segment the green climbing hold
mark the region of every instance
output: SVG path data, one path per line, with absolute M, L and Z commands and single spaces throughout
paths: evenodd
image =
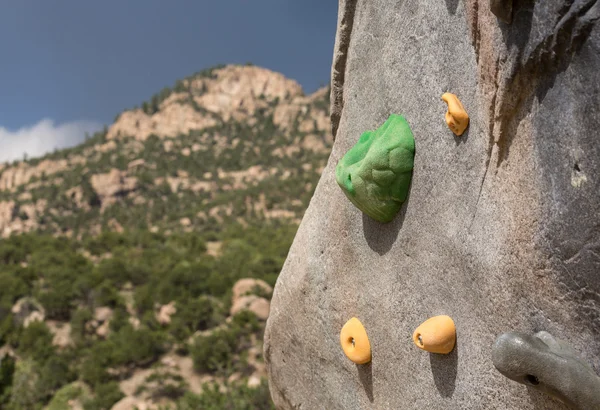
M 384 124 L 375 131 L 368 131 L 362 134 L 358 142 L 339 161 L 336 168 L 336 180 L 350 201 L 363 212 L 372 218 L 383 223 L 390 222 L 401 208 L 402 203 L 406 200 L 411 180 L 414 161 L 415 144 L 412 132 L 406 119 L 402 115 L 392 114 Z

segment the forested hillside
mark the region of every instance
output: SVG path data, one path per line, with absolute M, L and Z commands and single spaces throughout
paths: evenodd
M 324 88 L 306 97 L 297 83 L 273 72 L 253 66 L 224 66 L 206 70 L 176 82 L 134 109 L 121 113 L 110 127 L 88 138 L 84 144 L 38 158 L 0 165 L 0 343 L 0 408 L 24 410 L 168 408 L 175 409 L 254 409 L 271 407 L 262 358 L 262 335 L 272 289 L 330 150 L 329 90 Z

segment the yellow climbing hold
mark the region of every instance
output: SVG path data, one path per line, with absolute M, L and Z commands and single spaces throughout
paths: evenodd
M 451 93 L 444 93 L 442 96 L 442 100 L 448 104 L 448 110 L 445 115 L 445 119 L 448 126 L 452 131 L 452 132 L 458 136 L 463 134 L 469 123 L 469 117 L 460 101 L 456 95 Z
M 361 322 L 357 318 L 353 317 L 344 325 L 340 333 L 340 342 L 345 355 L 352 361 L 357 364 L 364 364 L 371 361 L 371 352 L 370 343 L 365 329 Z
M 443 315 L 430 318 L 421 324 L 413 333 L 413 340 L 416 346 L 422 349 L 432 353 L 448 354 L 453 350 L 456 340 L 456 330 L 454 322 L 449 316 Z

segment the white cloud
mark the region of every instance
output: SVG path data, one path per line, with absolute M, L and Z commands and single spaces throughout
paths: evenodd
M 86 132 L 91 134 L 102 129 L 102 125 L 92 121 L 74 121 L 61 124 L 54 124 L 54 121 L 50 119 L 43 119 L 34 125 L 23 127 L 15 131 L 11 131 L 0 126 L 0 162 L 10 161 L 16 159 L 22 159 L 25 152 L 29 158 L 36 157 L 52 151 L 57 148 L 65 148 L 74 146 L 84 141 Z

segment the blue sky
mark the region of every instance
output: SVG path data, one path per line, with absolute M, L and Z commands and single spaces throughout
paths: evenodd
M 70 0 L 20 0 L 4 3 L 0 16 L 0 161 L 21 157 L 24 151 L 33 157 L 52 149 L 76 144 L 84 138 L 85 132 L 91 132 L 112 121 L 118 113 L 141 103 L 163 87 L 173 85 L 175 80 L 216 64 L 250 62 L 279 72 L 298 81 L 308 93 L 329 82 L 337 15 L 337 0 Z

